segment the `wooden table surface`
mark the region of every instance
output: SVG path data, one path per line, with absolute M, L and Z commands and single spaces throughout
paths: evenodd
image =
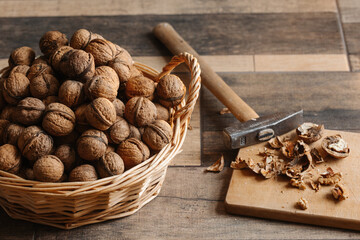
M 32 46 L 39 54 L 38 41 L 42 34 L 49 30 L 59 30 L 70 36 L 77 28 L 86 28 L 97 33 L 127 49 L 138 60 L 160 70 L 172 56 L 151 34 L 152 29 L 158 22 L 167 21 L 194 47 L 241 97 L 261 115 L 269 114 L 276 111 L 304 109 L 305 120 L 325 124 L 326 128 L 360 132 L 360 11 L 360 1 L 354 0 L 245 0 L 211 1 L 175 0 L 138 1 L 128 0 L 115 1 L 109 0 L 96 1 L 30 0 L 0 0 L 0 67 L 5 66 L 11 49 L 24 45 Z M 252 239 L 359 239 L 360 233 L 353 231 L 313 226 L 231 215 L 224 210 L 224 201 L 232 170 L 227 167 L 219 174 L 207 173 L 203 171 L 223 153 L 228 166 L 236 155 L 237 151 L 229 151 L 224 148 L 221 137 L 222 128 L 238 122 L 231 114 L 220 115 L 219 111 L 224 107 L 207 89 L 203 88 L 191 122 L 193 130 L 189 131 L 183 152 L 174 159 L 173 166 L 169 167 L 164 185 L 158 197 L 132 216 L 66 231 L 50 227 L 12 219 L 0 210 L 0 239 Z M 181 67 L 178 71 L 185 79 L 188 73 Z

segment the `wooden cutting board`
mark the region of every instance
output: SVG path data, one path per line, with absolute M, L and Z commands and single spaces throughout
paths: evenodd
M 327 167 L 331 167 L 335 172 L 342 172 L 343 176 L 341 181 L 347 188 L 349 192 L 349 198 L 343 201 L 336 201 L 331 194 L 331 190 L 334 186 L 321 186 L 320 190 L 316 192 L 309 186 L 304 190 L 300 190 L 289 185 L 289 178 L 285 177 L 280 177 L 268 179 L 254 173 L 250 169 L 238 170 L 234 170 L 225 201 L 226 208 L 229 213 L 296 222 L 318 225 L 329 226 L 349 229 L 360 230 L 360 133 L 343 132 L 330 130 L 325 130 L 324 136 L 339 134 L 347 141 L 350 148 L 350 155 L 346 158 L 336 160 L 328 155 L 325 159 L 326 162 L 315 166 L 320 169 L 320 173 L 325 171 Z M 267 142 L 241 149 L 239 155 L 243 158 L 262 158 L 258 153 L 268 146 Z M 309 205 L 307 210 L 302 210 L 296 207 L 296 202 L 302 197 L 308 200 Z M 320 148 L 321 140 L 309 146 Z M 294 136 L 296 131 L 292 131 L 286 135 Z

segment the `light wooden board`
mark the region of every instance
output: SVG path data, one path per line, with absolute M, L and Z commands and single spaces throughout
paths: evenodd
M 343 23 L 359 23 L 360 21 L 360 1 L 356 0 L 338 0 L 339 8 L 339 10 L 341 14 L 341 19 Z
M 289 179 L 284 177 L 274 178 L 266 180 L 261 176 L 255 174 L 249 170 L 234 170 L 225 201 L 227 211 L 231 213 L 267 218 L 298 222 L 310 224 L 329 226 L 350 229 L 360 230 L 360 185 L 358 184 L 360 179 L 359 171 L 360 165 L 360 150 L 358 147 L 360 140 L 360 133 L 343 132 L 331 130 L 326 130 L 324 136 L 339 134 L 347 141 L 351 151 L 349 156 L 344 159 L 336 160 L 328 156 L 325 159 L 326 163 L 316 165 L 320 173 L 325 171 L 329 166 L 336 172 L 342 172 L 344 178 L 340 181 L 348 188 L 350 194 L 349 199 L 342 201 L 337 201 L 332 197 L 331 192 L 332 186 L 323 186 L 317 193 L 309 187 L 305 190 L 301 190 L 289 186 Z M 262 158 L 258 153 L 263 150 L 267 142 L 241 149 L 239 154 L 243 159 L 251 158 L 255 161 Z M 309 201 L 309 207 L 306 211 L 296 208 L 295 204 L 302 196 Z M 320 140 L 310 146 L 319 148 Z M 293 137 L 296 135 L 293 130 L 289 135 Z
M 336 7 L 335 0 L 274 0 L 270 1 L 266 0 L 254 0 L 238 1 L 236 0 L 224 1 L 220 8 L 218 1 L 214 0 L 209 1 L 205 0 L 196 1 L 190 0 L 173 0 L 170 5 L 167 0 L 158 0 L 152 1 L 142 0 L 138 1 L 128 0 L 115 1 L 111 0 L 104 0 L 100 2 L 95 0 L 75 0 L 71 1 L 59 0 L 46 1 L 38 0 L 2 0 L 0 3 L 0 17 L 7 17 L 34 16 L 70 16 L 93 15 L 125 15 L 148 14 L 181 14 L 200 13 L 204 14 L 215 13 L 258 13 L 281 12 L 336 12 Z

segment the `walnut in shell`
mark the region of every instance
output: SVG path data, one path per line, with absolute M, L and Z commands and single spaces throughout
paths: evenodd
M 51 66 L 47 64 L 42 63 L 32 64 L 26 75 L 30 80 L 33 79 L 33 78 L 43 74 L 49 74 L 54 75 L 54 72 Z
M 92 39 L 102 39 L 104 38 L 100 35 L 92 32 L 86 29 L 78 29 L 73 35 L 70 41 L 70 46 L 76 49 L 85 49 Z
M 86 118 L 86 113 L 88 105 L 89 104 L 83 104 L 76 108 L 75 112 L 76 120 L 76 124 L 75 126 L 76 130 L 80 132 L 81 133 L 89 129 L 90 127 L 90 126 Z
M 111 141 L 112 142 L 116 144 L 120 144 L 120 143 L 128 138 L 130 134 L 130 129 L 129 125 L 126 120 L 120 117 L 117 117 L 115 122 L 109 129 L 108 134 Z
M 116 115 L 120 117 L 123 117 L 125 109 L 125 104 L 119 99 L 117 98 L 112 102 L 114 106 L 116 111 Z
M 32 96 L 39 99 L 43 99 L 49 96 L 57 95 L 58 93 L 59 85 L 60 85 L 56 77 L 50 74 L 41 74 L 35 77 L 33 77 L 30 81 L 30 92 Z
M 63 144 L 65 145 L 59 145 L 61 146 L 57 147 L 54 153 L 54 155 L 60 159 L 64 165 L 64 170 L 67 172 L 71 171 L 75 164 L 76 158 L 76 153 L 74 148 L 67 144 Z
M 17 145 L 17 141 L 20 135 L 21 135 L 25 128 L 23 126 L 13 123 L 9 123 L 4 130 L 2 137 L 3 139 L 4 144 L 8 144 Z
M 180 78 L 175 75 L 171 74 L 164 76 L 159 82 L 157 86 L 156 91 L 158 97 L 161 104 L 166 107 L 173 107 L 179 105 L 184 98 L 185 98 L 186 88 L 184 84 L 181 80 Z
M 68 59 L 70 55 L 74 50 L 72 47 L 68 46 L 63 46 L 59 48 L 51 55 L 51 56 L 49 59 L 49 63 L 53 68 L 55 70 L 59 72 L 60 70 L 60 66 L 62 66 Z
M 40 100 L 36 98 L 31 97 L 27 97 L 19 102 L 14 113 L 13 113 L 15 121 L 28 126 L 36 124 L 40 122 L 45 109 L 45 104 Z
M 26 77 L 28 73 L 30 68 L 28 65 L 18 65 L 16 66 L 15 67 L 11 69 L 10 75 L 16 73 L 20 73 L 25 75 Z
M 42 123 L 43 128 L 50 134 L 54 136 L 64 136 L 70 134 L 73 130 L 75 126 L 75 114 L 70 108 L 63 104 L 59 103 L 50 103 L 46 108 L 44 113 L 44 117 Z
M 106 135 L 101 131 L 93 129 L 90 129 L 82 133 L 77 142 L 77 151 L 80 157 L 84 159 L 89 161 L 93 161 L 98 159 L 105 154 L 107 148 L 108 142 Z
M 94 39 L 86 46 L 85 51 L 92 54 L 94 57 L 96 67 L 97 66 L 107 65 L 108 62 L 115 58 L 116 53 L 116 49 L 115 45 L 111 42 L 107 40 L 103 39 Z
M 169 121 L 170 117 L 170 113 L 168 109 L 161 105 L 162 104 L 155 103 L 155 104 L 157 111 L 157 116 L 156 120 L 160 120 Z
M 30 82 L 28 78 L 23 74 L 19 73 L 15 73 L 11 75 L 3 82 L 3 86 L 2 93 L 5 100 L 7 102 L 10 104 L 15 105 L 21 100 L 26 97 L 30 96 L 29 85 L 30 87 Z
M 25 46 L 23 46 L 12 51 L 9 58 L 8 62 L 10 67 L 12 68 L 18 65 L 26 65 L 30 66 L 34 60 L 35 58 L 35 52 L 32 48 Z
M 335 135 L 333 136 L 329 136 L 323 139 L 321 145 L 323 150 L 327 152 L 330 155 L 335 158 L 344 158 L 348 156 L 350 152 L 350 148 L 348 146 L 347 142 L 339 135 Z
M 69 78 L 78 80 L 84 82 L 85 82 L 90 79 L 94 76 L 95 70 L 94 57 L 90 54 L 82 50 L 76 50 L 78 49 L 74 50 L 71 50 L 64 54 L 61 59 L 59 67 L 62 74 Z
M 149 158 L 150 154 L 149 148 L 141 141 L 137 139 L 133 138 L 129 138 L 121 143 L 117 149 L 116 151 L 124 161 L 125 169 L 129 169 L 139 164 L 145 160 Z
M 68 180 L 71 182 L 77 182 L 94 181 L 98 179 L 98 177 L 97 173 L 95 169 L 92 165 L 86 164 L 84 164 L 74 168 L 69 175 L 69 176 Z
M 324 130 L 324 125 L 319 125 L 314 123 L 306 122 L 302 124 L 296 129 L 296 132 L 299 138 L 303 140 L 305 142 L 309 144 L 318 140 L 321 138 Z
M 106 130 L 111 126 L 113 125 L 116 119 L 116 111 L 114 106 L 108 99 L 104 98 L 97 98 L 94 100 L 89 104 L 85 113 L 87 121 L 90 125 L 100 130 Z
M 127 83 L 126 86 L 125 93 L 128 99 L 138 96 L 139 97 L 143 97 L 147 98 L 150 100 L 154 99 L 155 83 L 151 79 L 144 76 L 139 76 L 141 77 L 130 78 Z
M 64 172 L 64 166 L 60 159 L 57 157 L 53 155 L 45 155 L 37 160 L 34 165 L 33 168 L 34 175 L 35 179 L 44 182 L 59 182 Z
M 44 55 L 48 57 L 56 50 L 60 47 L 63 46 L 68 45 L 68 40 L 66 37 L 66 35 L 58 31 L 48 31 L 42 36 L 39 42 L 39 46 L 41 51 Z
M 6 144 L 1 146 L 0 147 L 0 170 L 9 172 L 10 173 L 16 174 L 19 172 L 21 161 L 21 154 L 19 150 L 18 150 L 16 146 L 10 144 Z
M 60 102 L 69 107 L 72 108 L 84 103 L 85 101 L 85 94 L 83 84 L 82 82 L 71 80 L 67 80 L 60 86 L 58 94 L 59 100 Z
M 126 102 L 124 115 L 127 120 L 132 124 L 138 127 L 146 126 L 146 125 L 150 124 L 155 121 L 157 114 L 156 110 L 156 106 L 148 99 L 143 97 L 133 97 L 127 103 Z
M 104 76 L 108 79 L 112 81 L 116 89 L 118 89 L 120 84 L 118 75 L 117 74 L 115 70 L 108 66 L 98 66 L 100 67 L 96 67 L 95 72 L 95 76 L 99 75 L 103 75 Z
M 171 142 L 172 136 L 172 129 L 171 127 L 166 121 L 162 120 L 157 120 L 153 122 L 153 123 L 146 126 L 144 132 L 142 136 L 143 141 L 153 150 L 156 151 L 162 150 L 161 149 Z
M 117 153 L 113 152 L 108 152 L 101 157 L 97 163 L 96 168 L 99 175 L 102 178 L 108 177 L 121 174 L 123 173 L 125 169 L 123 160 L 122 159 Z
M 111 79 L 103 75 L 98 75 L 93 77 L 93 78 L 86 82 L 85 87 L 86 94 L 89 99 L 93 100 L 100 97 L 105 98 L 106 98 L 111 101 L 114 101 L 116 97 L 118 92 L 117 91 L 118 89 Z

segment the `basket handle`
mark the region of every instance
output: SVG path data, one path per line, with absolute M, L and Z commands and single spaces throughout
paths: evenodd
M 174 118 L 181 117 L 181 122 L 190 120 L 194 107 L 199 96 L 199 92 L 201 84 L 201 78 L 200 76 L 201 72 L 199 64 L 197 59 L 191 54 L 184 52 L 174 56 L 166 66 L 164 67 L 162 72 L 157 77 L 157 81 L 166 75 L 170 74 L 173 69 L 182 63 L 186 63 L 190 70 L 191 76 L 191 80 L 189 84 L 189 93 L 185 105 L 181 103 L 180 107 L 177 107 Z

